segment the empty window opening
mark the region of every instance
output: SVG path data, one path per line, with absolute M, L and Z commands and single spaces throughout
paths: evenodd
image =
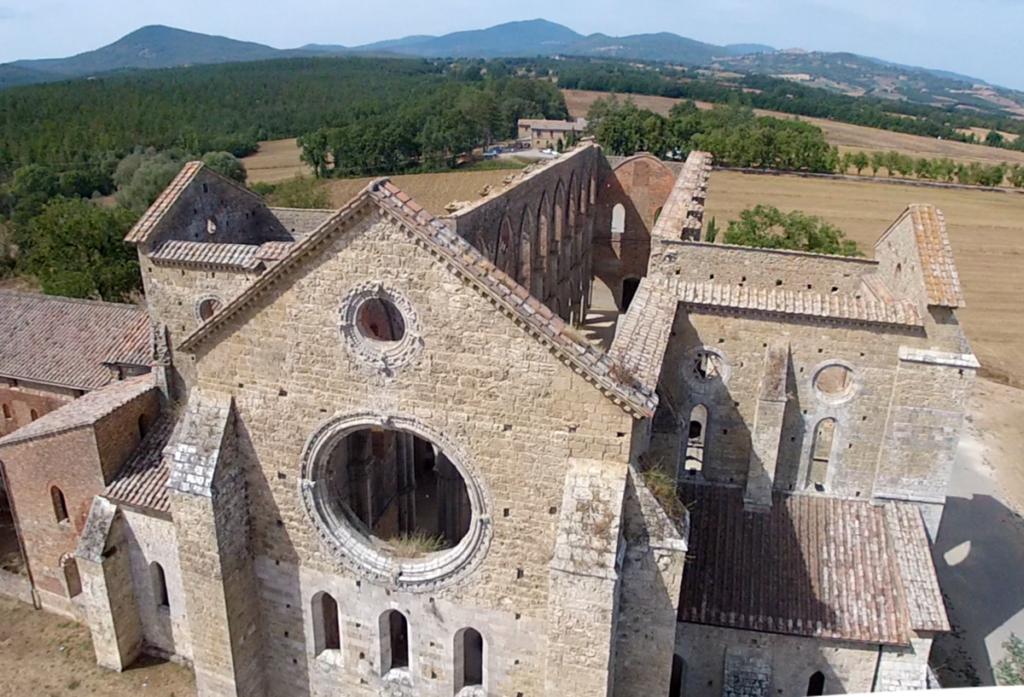
M 208 298 L 200 302 L 199 309 L 199 313 L 201 320 L 205 322 L 219 310 L 221 306 L 221 302 L 214 298 Z
M 806 694 L 816 696 L 824 694 L 825 680 L 825 676 L 821 671 L 816 672 L 810 677 Z
M 357 327 L 363 337 L 372 340 L 384 342 L 398 342 L 405 336 L 405 322 L 400 310 L 388 300 L 381 298 L 373 298 L 364 302 L 357 311 Z
M 628 310 L 635 296 L 640 284 L 640 279 L 628 278 L 623 280 L 622 285 L 622 304 L 623 312 Z
M 669 697 L 682 697 L 685 683 L 686 673 L 686 665 L 684 660 L 678 655 L 673 655 L 670 683 Z
M 853 387 L 853 372 L 844 365 L 829 365 L 817 373 L 814 380 L 814 387 L 823 395 L 834 398 L 840 398 L 849 394 Z
M 141 414 L 138 419 L 138 428 L 140 439 L 145 437 L 148 432 L 149 428 L 149 418 L 147 414 Z
M 76 560 L 72 554 L 67 554 L 61 561 L 61 565 L 64 575 L 68 598 L 73 598 L 79 595 L 82 591 L 82 585 Z
M 35 409 L 31 409 L 30 412 L 30 417 L 31 421 L 36 421 L 39 417 L 38 413 Z
M 700 351 L 695 354 L 692 369 L 693 375 L 701 381 L 710 381 L 716 378 L 720 378 L 722 374 L 722 358 L 718 354 L 708 351 Z
M 381 645 L 381 670 L 383 675 L 394 669 L 404 669 L 409 667 L 409 652 L 408 625 L 405 616 L 397 610 L 389 610 L 382 615 L 380 621 Z
M 2 410 L 4 418 L 8 419 L 12 418 L 12 414 L 9 405 L 5 403 L 2 406 Z
M 168 593 L 165 573 L 162 565 L 156 562 L 152 562 L 150 566 L 153 588 L 154 600 L 158 608 L 163 609 L 169 609 L 169 597 Z
M 654 224 L 656 225 L 662 213 L 663 209 L 663 207 L 659 207 L 655 212 L 654 217 Z
M 466 687 L 483 685 L 484 649 L 484 643 L 481 634 L 473 628 L 465 628 L 456 633 L 454 650 L 455 662 L 456 694 Z
M 895 268 L 894 273 L 894 280 L 898 285 L 901 281 L 902 273 L 902 267 L 901 263 L 898 263 Z
M 810 462 L 805 488 L 821 492 L 825 491 L 826 484 L 832 453 L 836 424 L 835 419 L 828 418 L 823 420 L 817 425 L 812 446 Z
M 312 606 L 315 634 L 316 651 L 317 655 L 326 650 L 340 650 L 340 633 L 339 612 L 336 600 L 329 593 L 321 593 L 314 597 Z
M 22 552 L 21 542 L 16 529 L 11 502 L 4 487 L 0 485 L 0 570 L 16 574 L 27 575 L 27 570 Z M 4 469 L 2 463 L 0 463 L 0 470 Z
M 69 521 L 68 511 L 64 495 L 59 487 L 53 486 L 50 491 L 55 518 L 58 523 L 65 523 Z
M 626 210 L 624 205 L 620 203 L 615 205 L 612 212 L 611 234 L 616 235 L 623 234 L 625 231 L 626 217 Z
M 705 441 L 708 423 L 708 409 L 703 405 L 696 405 L 691 411 L 687 436 L 684 469 L 690 474 L 701 471 L 703 466 L 705 450 Z
M 339 516 L 398 556 L 412 559 L 455 546 L 469 530 L 472 509 L 465 482 L 458 469 L 439 447 L 411 433 L 385 428 L 363 428 L 354 431 L 338 442 L 328 459 L 328 503 Z

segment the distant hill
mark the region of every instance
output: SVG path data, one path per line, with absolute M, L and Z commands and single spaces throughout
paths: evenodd
M 354 47 L 328 44 L 309 44 L 298 49 L 282 50 L 259 44 L 160 26 L 146 26 L 107 46 L 68 58 L 21 61 L 0 65 L 0 88 L 109 73 L 115 71 L 263 60 L 302 56 L 351 55 L 480 58 L 554 56 L 559 55 L 630 60 L 638 62 L 662 62 L 723 72 L 756 73 L 780 77 L 852 95 L 867 95 L 926 104 L 1024 116 L 1024 93 L 988 85 L 978 79 L 946 71 L 912 67 L 848 53 L 809 52 L 798 50 L 779 51 L 762 44 L 712 45 L 667 32 L 616 37 L 598 33 L 586 37 L 562 25 L 538 19 L 507 23 L 485 29 L 457 32 L 440 36 L 417 35 Z

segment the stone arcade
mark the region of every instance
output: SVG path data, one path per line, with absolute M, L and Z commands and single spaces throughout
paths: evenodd
M 741 248 L 701 241 L 702 216 L 711 160 L 696 152 L 683 165 L 644 156 L 611 159 L 588 141 L 559 158 L 508 179 L 505 187 L 439 220 L 384 178 L 376 181 L 340 210 L 278 210 L 196 162 L 187 166 L 127 237 L 138 249 L 149 315 L 125 308 L 91 339 L 85 329 L 53 336 L 61 350 L 40 354 L 29 328 L 67 311 L 67 304 L 15 294 L 0 295 L 0 371 L 5 417 L 33 400 L 46 406 L 0 440 L 5 506 L 28 576 L 1 571 L 2 587 L 89 623 L 99 664 L 120 671 L 146 651 L 192 664 L 200 696 L 483 695 L 514 697 L 825 694 L 925 687 L 931 638 L 949 628 L 930 555 L 976 364 L 955 317 L 963 300 L 942 216 L 930 206 L 912 205 L 876 243 L 871 260 Z M 118 306 L 75 302 L 84 324 Z M 56 378 L 74 354 L 90 382 Z

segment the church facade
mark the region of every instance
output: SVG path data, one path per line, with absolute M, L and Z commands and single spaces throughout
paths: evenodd
M 87 621 L 100 664 L 120 671 L 146 651 L 191 664 L 201 697 L 236 695 L 733 695 L 820 694 L 925 687 L 931 638 L 949 628 L 930 553 L 977 364 L 955 318 L 963 299 L 941 212 L 914 204 L 877 240 L 871 260 L 735 247 L 701 240 L 710 157 L 694 152 L 685 164 L 605 156 L 587 141 L 560 158 L 509 178 L 503 188 L 438 219 L 386 179 L 376 180 L 340 210 L 278 210 L 196 162 L 187 166 L 127 237 L 138 250 L 147 303 L 146 368 L 111 370 L 110 380 L 0 438 L 5 488 L 37 604 Z M 614 333 L 593 331 L 595 314 L 614 320 Z M 609 289 L 607 308 L 595 307 L 599 289 Z M 80 454 L 74 468 L 59 456 L 70 450 Z

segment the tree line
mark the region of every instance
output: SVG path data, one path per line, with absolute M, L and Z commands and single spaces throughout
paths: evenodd
M 673 107 L 668 117 L 638 107 L 628 98 L 624 103 L 613 97 L 594 101 L 588 113 L 589 127 L 604 149 L 615 155 L 630 155 L 643 151 L 668 159 L 682 159 L 692 150 L 709 151 L 720 166 L 845 174 L 853 171 L 860 175 L 869 169 L 873 177 L 884 170 L 889 177 L 917 177 L 923 180 L 985 186 L 1001 186 L 1006 183 L 1024 189 L 1024 165 L 960 163 L 948 158 L 917 158 L 897 152 L 848 152 L 840 155 L 838 148 L 828 145 L 823 130 L 806 122 L 755 115 L 753 109 L 736 105 L 700 111 L 693 102 L 681 102 Z

